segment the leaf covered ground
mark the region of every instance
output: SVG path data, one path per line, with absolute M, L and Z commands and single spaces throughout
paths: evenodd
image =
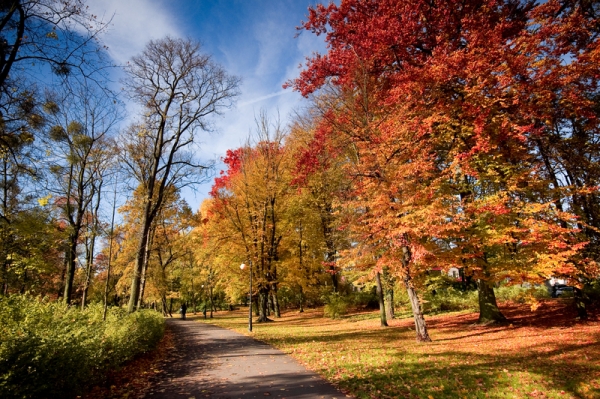
M 253 336 L 281 349 L 337 385 L 341 390 L 361 398 L 600 398 L 600 324 L 595 316 L 584 322 L 577 321 L 571 304 L 563 300 L 547 300 L 534 312 L 527 305 L 507 304 L 501 308 L 511 322 L 500 326 L 481 326 L 476 324 L 477 313 L 448 314 L 426 317 L 433 343 L 423 344 L 415 342 L 412 318 L 389 320 L 390 328 L 379 328 L 378 314 L 374 312 L 352 314 L 338 321 L 324 318 L 322 309 L 309 310 L 304 313 L 288 312 L 274 322 L 254 325 Z M 238 311 L 216 313 L 214 319 L 206 321 L 247 334 L 247 310 L 242 309 Z

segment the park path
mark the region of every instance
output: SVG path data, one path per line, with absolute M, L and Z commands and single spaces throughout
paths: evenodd
M 191 320 L 167 319 L 168 327 L 173 331 L 176 348 L 168 357 L 162 367 L 164 371 L 144 397 L 155 399 L 185 399 L 216 398 L 222 399 L 253 398 L 263 398 L 267 397 L 309 399 L 315 398 L 340 399 L 346 396 L 316 374 L 306 369 L 290 357 L 268 345 L 241 334 L 215 326 Z

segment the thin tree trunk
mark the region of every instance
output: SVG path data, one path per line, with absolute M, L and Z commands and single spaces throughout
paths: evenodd
M 192 277 L 191 284 L 192 294 L 192 298 L 193 314 L 195 315 L 197 312 L 196 301 L 196 297 L 194 289 L 194 282 Z
M 128 306 L 128 312 L 131 313 L 136 310 L 136 304 L 137 306 L 141 285 L 141 276 L 146 258 L 146 247 L 150 230 L 151 221 L 150 218 L 152 203 L 151 199 L 147 199 L 145 206 L 141 224 L 142 228 L 139 241 L 136 259 L 133 272 L 132 281 Z
M 275 286 L 272 291 L 271 293 L 272 301 L 275 317 L 279 318 L 281 317 L 279 301 L 278 302 L 277 291 L 277 287 Z
M 169 310 L 167 303 L 166 295 L 162 294 L 164 295 L 161 295 L 161 304 L 163 316 L 165 317 L 167 316 L 172 317 L 172 316 Z
M 65 249 L 64 253 L 63 266 L 61 270 L 60 285 L 58 289 L 57 296 L 57 298 L 61 298 L 64 293 L 65 286 L 66 282 L 66 272 L 68 268 L 68 250 Z
M 404 278 L 404 282 L 411 305 L 415 324 L 416 340 L 419 342 L 430 342 L 431 338 L 429 337 L 424 317 L 422 311 L 420 302 L 412 281 L 410 273 L 409 264 L 412 259 L 412 254 L 410 249 L 407 245 L 402 248 L 403 252 L 402 263 L 405 275 Z
M 478 323 L 487 324 L 507 321 L 505 317 L 499 310 L 493 288 L 489 282 L 480 279 L 478 282 L 478 288 L 479 316 Z
M 137 306 L 138 309 L 142 307 L 143 299 L 144 295 L 147 276 L 147 270 L 149 266 L 149 261 L 150 257 L 153 238 L 155 230 L 151 228 L 148 236 L 148 240 L 146 244 L 144 260 L 144 264 L 140 281 L 140 291 Z
M 386 318 L 386 313 L 383 295 L 383 289 L 382 287 L 380 273 L 376 271 L 376 277 L 375 275 L 376 282 L 378 302 L 379 302 L 380 314 L 380 326 L 383 327 L 387 327 L 388 325 Z
M 255 297 L 251 298 L 251 306 L 253 306 L 253 310 L 255 314 L 256 317 L 260 317 L 260 309 L 258 296 L 253 296 Z
M 71 299 L 73 287 L 75 273 L 76 263 L 76 256 L 78 235 L 71 233 L 69 236 L 69 243 L 66 255 L 67 257 L 67 265 L 65 277 L 65 283 L 63 297 L 63 301 L 67 304 L 71 304 Z
M 574 290 L 574 302 L 577 310 L 578 318 L 581 320 L 586 320 L 588 319 L 588 315 L 586 307 L 585 295 L 583 291 L 579 288 L 575 287 Z
M 304 312 L 303 303 L 304 303 L 304 299 L 303 290 L 302 286 L 300 286 L 300 298 L 299 305 L 300 303 L 300 308 L 299 312 L 302 313 Z
M 419 299 L 417 294 L 413 286 L 412 282 L 410 278 L 406 278 L 405 283 L 412 309 L 414 318 L 416 334 L 416 340 L 419 342 L 430 342 L 431 338 L 429 337 L 426 325 L 423 314 L 421 308 Z
M 91 197 L 96 196 L 96 202 L 91 212 L 91 233 L 89 247 L 87 247 L 86 262 L 86 278 L 83 290 L 82 299 L 82 310 L 85 306 L 89 287 L 94 270 L 94 259 L 95 245 L 99 224 L 98 213 L 101 200 L 103 182 L 101 179 L 96 183 L 99 185 L 93 185 Z
M 387 320 L 395 319 L 394 300 L 394 280 L 392 276 L 390 276 L 389 269 L 384 266 L 382 276 L 383 281 L 384 299 Z
M 89 285 L 91 280 L 93 257 L 91 254 L 93 250 L 93 243 L 86 242 L 86 260 L 85 279 L 82 291 L 81 310 L 85 309 L 86 302 L 88 290 Z M 85 240 L 88 241 L 88 239 Z
M 209 288 L 210 294 L 210 317 L 212 320 L 213 316 L 214 303 L 213 300 L 213 289 L 212 284 Z
M 112 212 L 110 233 L 109 254 L 108 260 L 106 280 L 104 295 L 104 299 L 103 320 L 106 320 L 107 309 L 108 305 L 108 299 L 109 285 L 111 269 L 112 256 L 114 233 L 114 224 L 116 209 L 117 182 L 115 178 L 114 194 L 113 201 L 113 207 Z

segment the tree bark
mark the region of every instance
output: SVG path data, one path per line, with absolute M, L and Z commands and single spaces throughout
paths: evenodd
M 256 317 L 259 317 L 260 315 L 259 305 L 258 298 L 257 296 L 253 296 L 251 299 L 251 304 L 249 305 L 253 307 L 253 310 Z
M 478 323 L 483 324 L 497 323 L 506 321 L 505 317 L 499 310 L 493 288 L 488 281 L 479 279 L 478 284 L 478 298 L 480 311 L 479 316 Z
M 394 298 L 394 281 L 392 276 L 391 276 L 387 267 L 384 267 L 382 275 L 383 281 L 384 298 L 384 302 L 386 310 L 386 314 L 387 320 L 395 319 Z
M 588 315 L 586 307 L 585 295 L 583 291 L 579 288 L 575 287 L 574 290 L 574 302 L 577 310 L 578 318 L 581 320 L 586 320 L 588 319 Z
M 86 265 L 85 274 L 86 272 L 84 284 L 82 291 L 81 309 L 83 310 L 85 307 L 87 299 L 87 295 L 89 286 L 91 280 L 92 270 L 93 256 L 95 237 L 93 237 L 91 243 L 86 241 Z
M 271 314 L 273 310 L 272 297 L 270 292 L 267 298 L 267 317 L 271 316 Z
M 70 304 L 71 300 L 76 264 L 76 254 L 77 248 L 78 234 L 72 233 L 69 236 L 69 243 L 66 255 L 67 257 L 67 265 L 65 277 L 65 283 L 63 296 L 63 300 L 66 304 Z
M 147 276 L 147 273 L 151 251 L 153 238 L 155 229 L 151 228 L 148 237 L 145 250 L 146 252 L 144 256 L 144 263 L 141 276 L 140 283 L 140 291 L 137 303 L 137 308 L 141 308 L 142 306 Z
M 267 316 L 267 305 L 268 300 L 269 292 L 268 288 L 262 287 L 259 289 L 258 302 L 259 314 L 257 322 L 265 322 L 270 321 Z
M 414 318 L 416 335 L 416 340 L 419 342 L 431 342 L 421 308 L 419 299 L 415 289 L 410 278 L 406 278 L 405 283 L 412 309 Z
M 213 289 L 212 284 L 209 288 L 210 296 L 210 317 L 212 320 L 213 316 L 214 305 L 213 294 Z
M 411 305 L 414 318 L 416 335 L 416 340 L 419 342 L 430 342 L 431 338 L 429 337 L 425 321 L 420 304 L 420 302 L 412 281 L 410 273 L 409 264 L 412 258 L 412 254 L 410 249 L 407 245 L 402 248 L 403 252 L 402 263 L 405 275 L 404 278 L 404 282 Z
M 380 326 L 383 327 L 387 327 L 388 325 L 386 317 L 386 312 L 383 295 L 383 291 L 380 274 L 379 272 L 376 272 L 375 280 L 376 280 L 377 291 L 377 295 L 379 304 L 380 312 Z
M 277 292 L 277 288 L 278 287 L 274 286 L 272 292 L 271 290 L 271 294 L 273 306 L 275 317 L 279 318 L 281 317 L 279 301 L 278 302 Z

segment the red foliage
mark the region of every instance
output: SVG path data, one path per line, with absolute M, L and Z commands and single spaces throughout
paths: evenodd
M 439 238 L 453 243 L 445 255 L 454 253 L 453 263 L 472 258 L 474 270 L 490 262 L 490 252 L 508 258 L 521 250 L 524 264 L 533 260 L 547 266 L 537 271 L 541 275 L 565 268 L 573 270 L 569 262 L 586 243 L 578 241 L 573 216 L 556 210 L 547 193 L 549 185 L 541 171 L 544 167 L 535 150 L 537 138 L 556 129 L 555 118 L 574 118 L 584 128 L 598 131 L 597 102 L 600 56 L 597 21 L 592 9 L 577 1 L 522 2 L 505 0 L 450 0 L 439 2 L 420 0 L 342 0 L 340 4 L 319 5 L 311 9 L 301 28 L 326 37 L 328 54 L 312 56 L 298 78 L 286 84 L 306 96 L 330 82 L 348 97 L 344 110 L 336 110 L 335 120 L 326 118 L 306 152 L 299 159 L 297 183 L 326 164 L 327 139 L 333 132 L 345 134 L 355 143 L 360 159 L 354 166 L 358 238 L 395 249 L 410 243 L 414 259 L 432 259 Z M 390 262 L 400 256 L 391 252 L 379 259 Z M 537 245 L 529 254 L 521 248 Z
M 305 184 L 307 179 L 311 174 L 328 169 L 331 165 L 331 152 L 330 154 L 331 144 L 329 141 L 329 136 L 332 132 L 331 125 L 324 123 L 320 123 L 307 147 L 300 152 L 293 175 L 295 176 L 291 184 L 300 186 Z
M 220 177 L 215 177 L 215 182 L 209 194 L 212 198 L 217 198 L 220 190 L 227 188 L 232 177 L 239 173 L 242 164 L 241 159 L 243 151 L 243 148 L 239 148 L 235 150 L 227 150 L 226 155 L 222 160 L 228 167 L 227 171 L 223 170 L 220 171 Z

